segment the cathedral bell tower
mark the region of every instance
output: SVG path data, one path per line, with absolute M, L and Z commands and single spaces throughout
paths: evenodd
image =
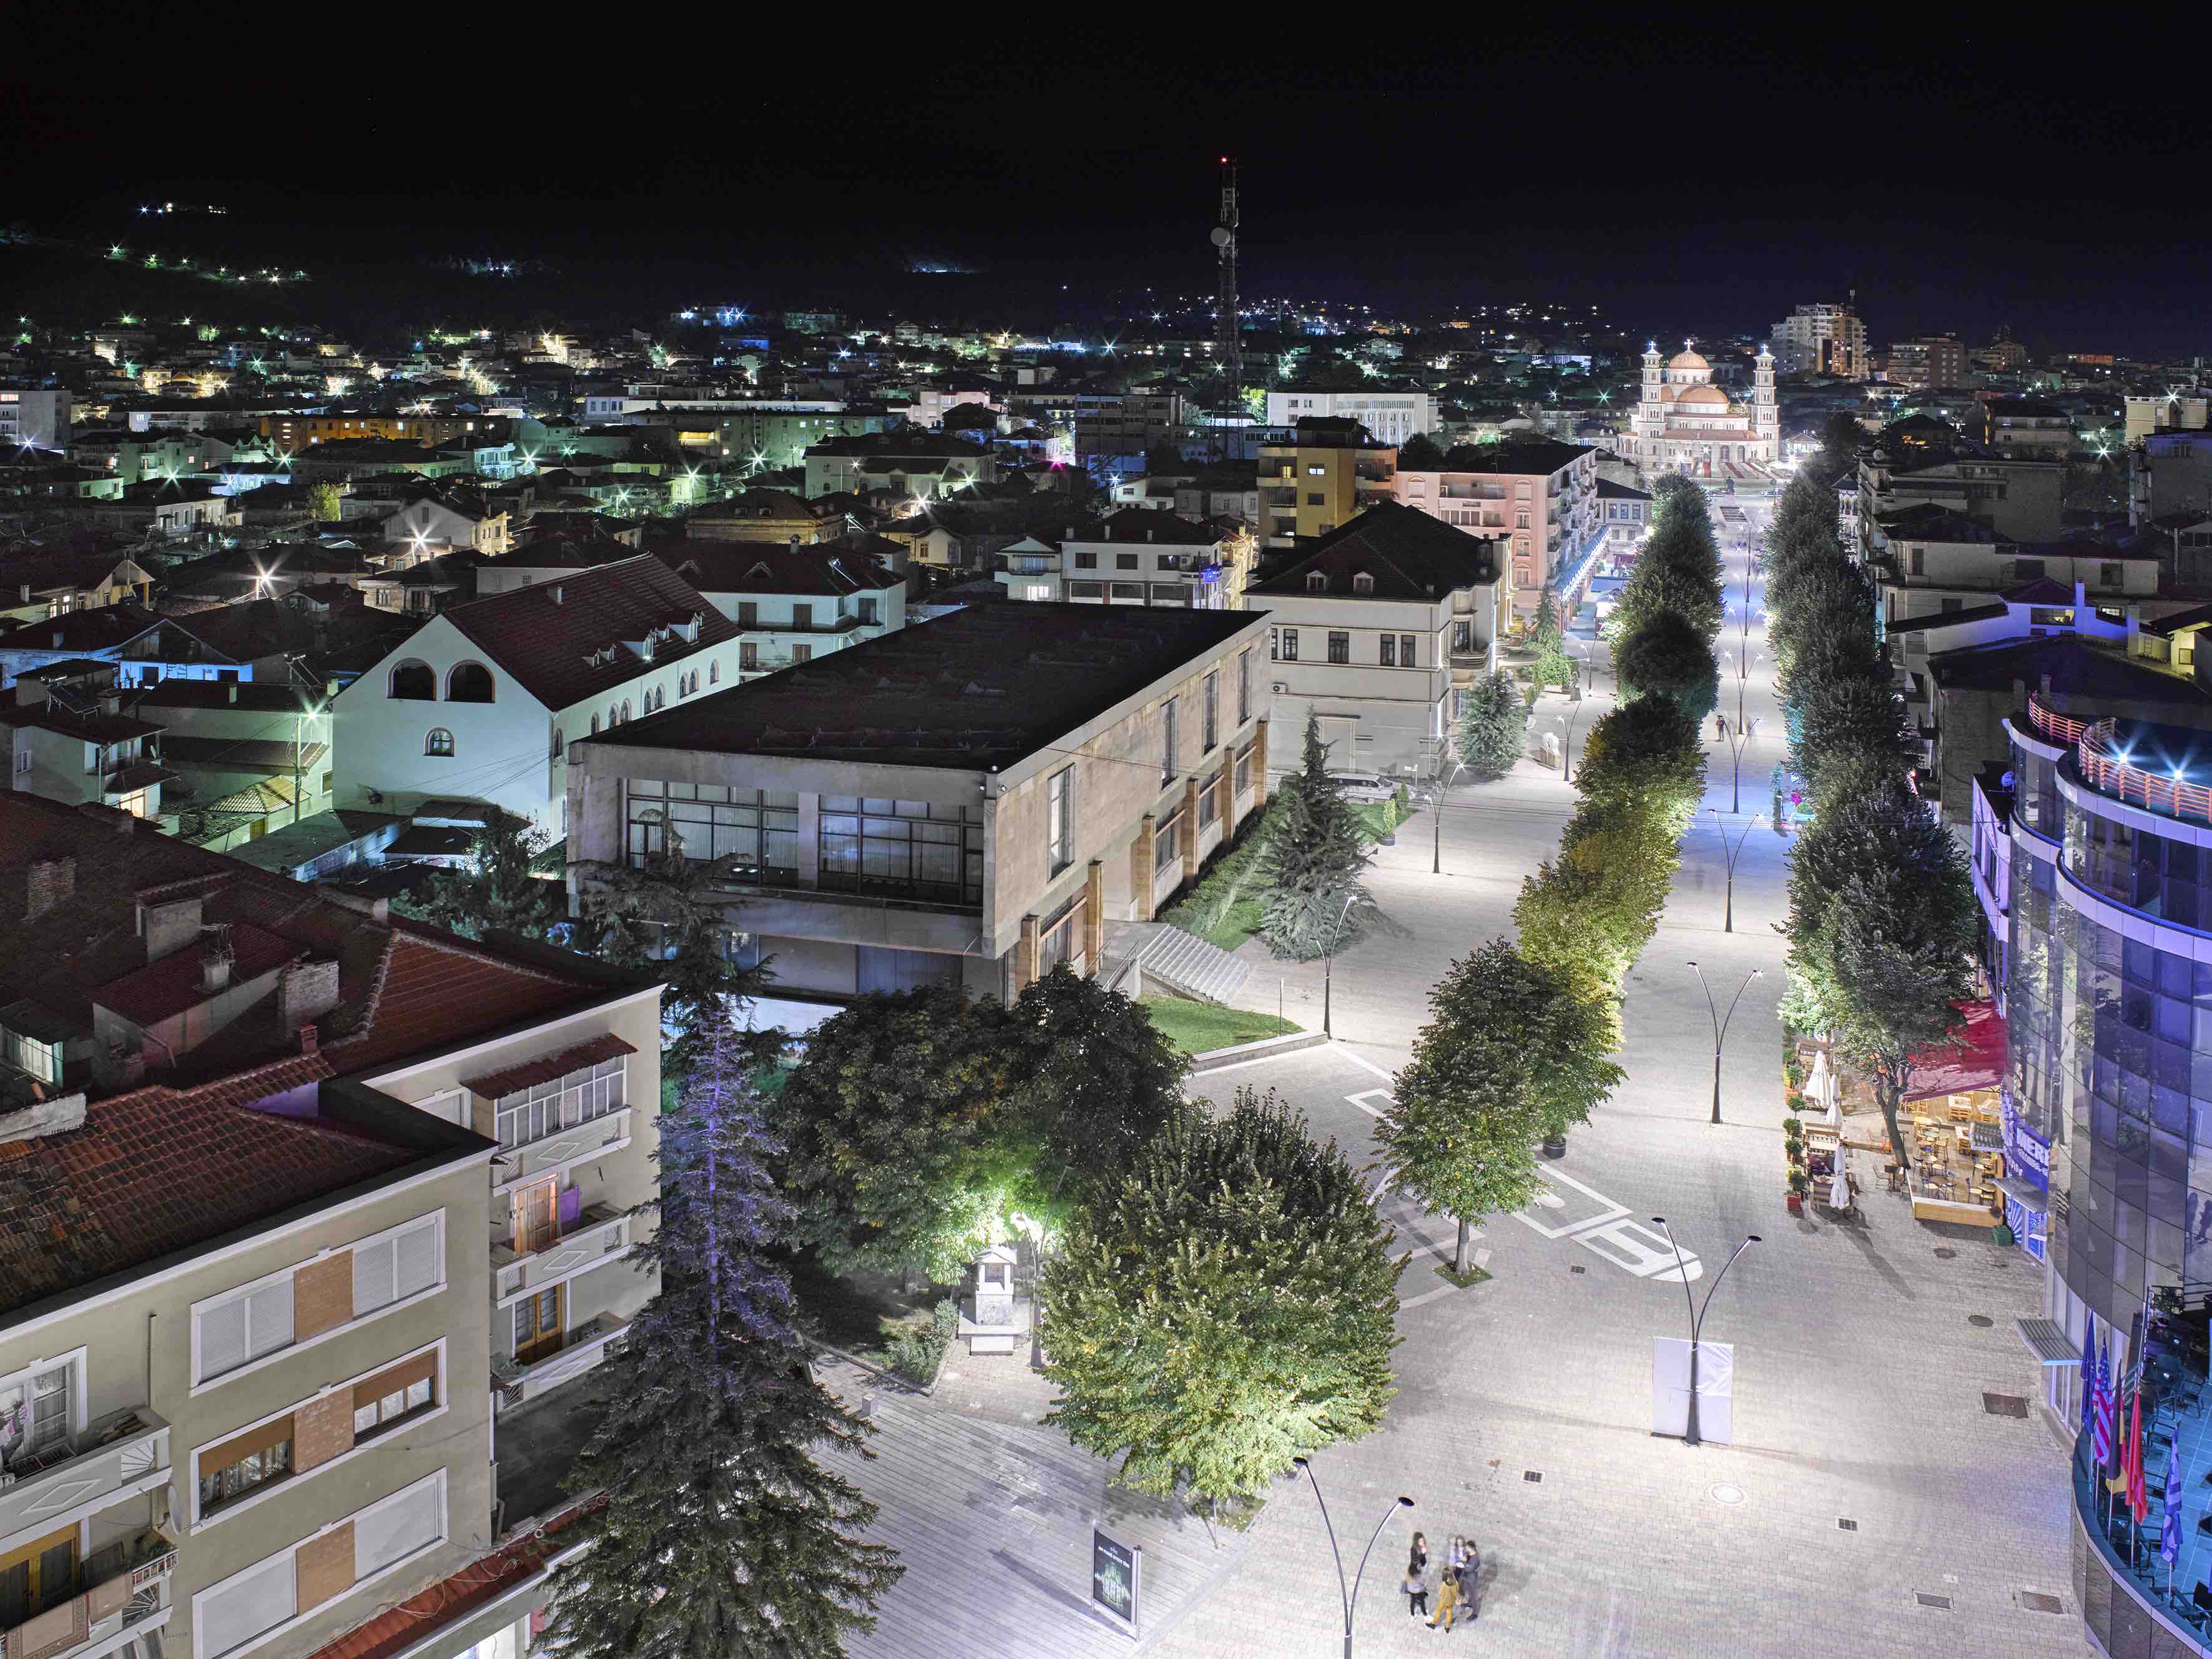
M 1770 349 L 1763 345 L 1755 362 L 1752 411 L 1754 434 L 1767 447 L 1762 459 L 1770 465 L 1780 459 L 1779 418 L 1775 385 L 1776 361 Z

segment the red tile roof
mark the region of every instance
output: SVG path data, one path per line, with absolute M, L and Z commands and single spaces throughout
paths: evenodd
M 738 628 L 658 558 L 645 554 L 453 607 L 441 617 L 485 652 L 499 667 L 546 707 L 557 711 L 738 635 Z M 621 642 L 641 639 L 652 629 L 690 622 L 696 615 L 703 618 L 696 643 L 675 635 L 660 641 L 648 665 Z M 612 646 L 612 659 L 594 664 L 592 656 Z
M 155 1025 L 204 1000 L 203 951 L 185 947 L 94 991 L 92 1000 L 143 1026 Z M 291 941 L 249 923 L 237 923 L 227 928 L 234 957 L 229 983 L 242 986 L 306 952 Z

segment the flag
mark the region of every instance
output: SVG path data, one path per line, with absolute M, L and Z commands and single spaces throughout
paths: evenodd
M 2124 1465 L 2127 1479 L 2127 1504 L 2136 1524 L 2140 1526 L 2148 1517 L 2148 1501 L 2142 1462 L 2140 1389 L 2139 1385 L 2132 1395 Z
M 2097 1376 L 2098 1371 L 2094 1316 L 2090 1312 L 2085 1317 L 2085 1333 L 2081 1365 L 2081 1428 L 2086 1433 L 2093 1428 L 2097 1393 Z
M 2115 1402 L 2111 1382 L 2109 1341 L 2100 1339 L 2095 1388 L 2096 1398 L 2093 1448 L 2096 1467 L 2100 1471 L 2108 1467 L 2113 1451 Z
M 2181 1492 L 2177 1440 L 2169 1443 L 2169 1459 L 2165 1480 L 2164 1514 L 2159 1553 L 2171 1569 L 2177 1564 L 2180 1544 L 2180 1515 Z

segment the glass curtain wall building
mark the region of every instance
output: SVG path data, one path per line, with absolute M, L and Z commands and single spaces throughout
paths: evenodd
M 2013 760 L 2008 1002 L 2009 1063 L 2003 1098 L 2008 1197 L 2043 1198 L 2045 1225 L 2045 1310 L 2078 1355 L 2090 1327 L 2112 1344 L 2116 1375 L 2147 1359 L 2162 1370 L 2169 1328 L 2159 1310 L 2199 1304 L 2212 1287 L 2212 736 L 2144 722 L 2069 719 L 2033 701 L 2007 722 Z M 2185 1559 L 2173 1572 L 2100 1517 L 2085 1454 L 2076 1457 L 2075 1584 L 2093 1644 L 2115 1659 L 2205 1650 L 2201 1610 L 2171 1598 L 2212 1566 Z M 2046 1405 L 2069 1426 L 2082 1423 L 2081 1372 L 2077 1364 L 2046 1363 Z M 2177 1385 L 2162 1402 L 2167 1431 L 2193 1440 Z

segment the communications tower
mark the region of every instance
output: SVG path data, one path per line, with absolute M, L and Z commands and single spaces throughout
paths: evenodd
M 1221 156 L 1220 220 L 1211 234 L 1218 255 L 1218 281 L 1215 358 L 1224 383 L 1223 416 L 1232 420 L 1242 414 L 1242 368 L 1237 283 L 1237 234 L 1239 222 L 1237 161 L 1232 155 Z

